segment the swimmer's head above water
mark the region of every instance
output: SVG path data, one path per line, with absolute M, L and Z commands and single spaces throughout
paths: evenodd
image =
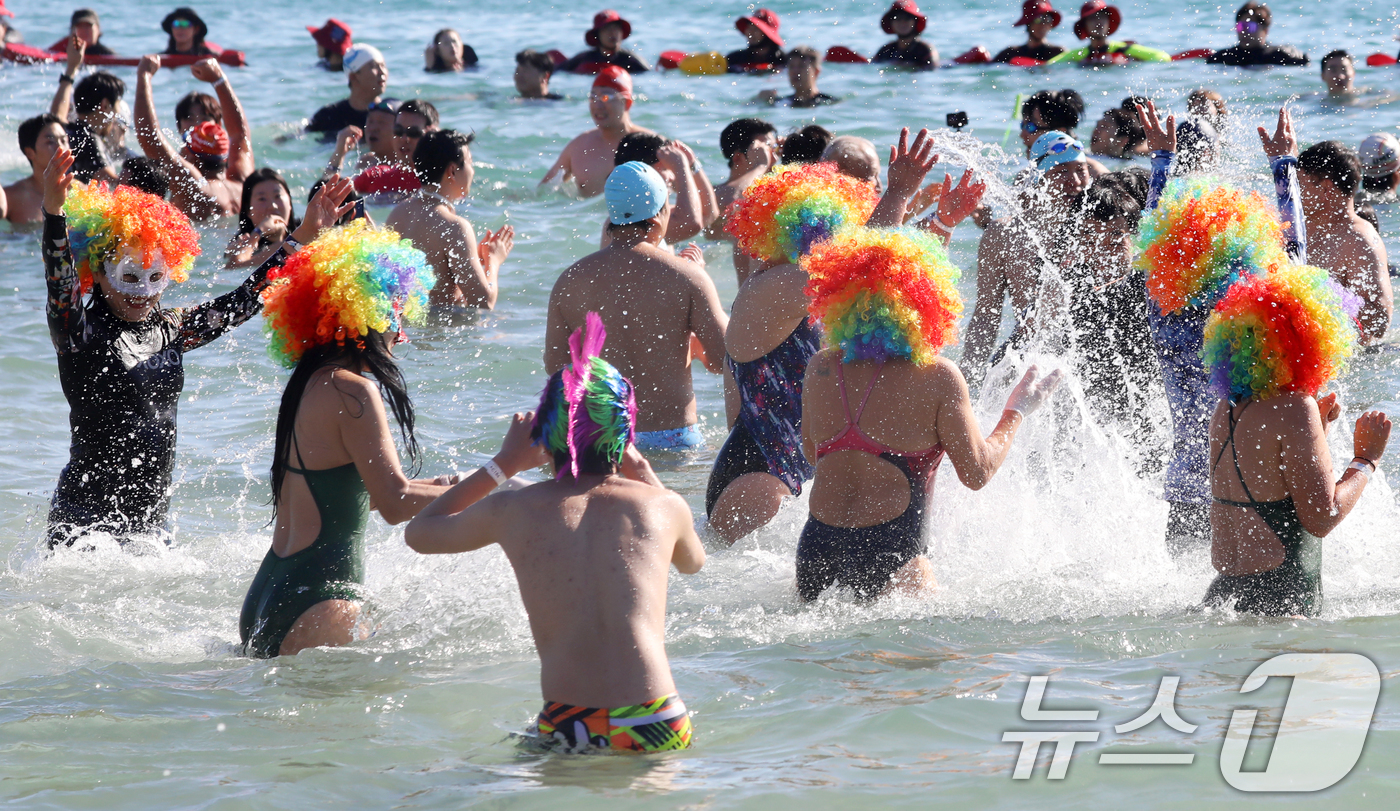
M 832 163 L 782 165 L 752 183 L 736 203 L 725 230 L 736 237 L 739 249 L 751 256 L 771 262 L 796 262 L 816 244 L 847 228 L 864 225 L 879 199 L 872 184 L 842 174 Z
M 574 332 L 569 341 L 571 364 L 551 376 L 541 397 L 531 435 L 536 444 L 543 444 L 553 455 L 557 478 L 612 474 L 620 463 L 628 445 L 634 441 L 637 409 L 633 385 L 614 366 L 599 356 L 607 335 L 605 326 L 596 312 L 588 312 L 585 326 Z
M 921 231 L 860 228 L 849 229 L 818 245 L 800 262 L 810 279 L 806 291 L 811 301 L 809 313 L 821 322 L 828 346 L 840 346 L 845 361 L 905 359 L 923 367 L 933 363 L 941 348 L 957 342 L 957 323 L 964 307 L 955 286 L 961 271 L 949 261 L 941 242 Z

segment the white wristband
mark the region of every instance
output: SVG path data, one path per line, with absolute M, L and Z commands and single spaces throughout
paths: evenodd
M 217 79 L 211 83 L 213 88 L 217 88 L 226 83 L 226 77 L 222 75 Z
M 1353 460 L 1348 466 L 1348 470 L 1356 470 L 1362 474 L 1369 481 L 1371 473 L 1371 465 L 1365 462 Z
M 955 226 L 947 226 L 943 224 L 936 211 L 933 216 L 929 217 L 924 220 L 930 227 L 946 235 L 950 235 L 953 233 Z
M 489 474 L 496 483 L 498 485 L 504 484 L 509 479 L 493 458 L 480 468 Z

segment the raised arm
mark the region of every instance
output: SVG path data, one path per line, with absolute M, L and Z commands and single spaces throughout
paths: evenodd
M 1348 515 L 1359 499 L 1369 477 L 1354 469 L 1345 470 L 1339 480 L 1335 480 L 1326 434 L 1333 419 L 1340 414 L 1340 407 L 1333 404 L 1324 418 L 1317 401 L 1307 396 L 1298 401 L 1299 407 L 1286 409 L 1287 422 L 1282 440 L 1282 464 L 1285 480 L 1296 505 L 1303 528 L 1317 537 L 1325 537 Z M 1384 413 L 1372 411 L 1358 418 L 1353 442 L 1355 458 L 1374 465 L 1383 455 L 1388 441 L 1391 424 Z
M 945 175 L 938 200 L 938 204 L 934 214 L 916 222 L 916 226 L 932 233 L 946 246 L 950 243 L 952 234 L 957 225 L 976 211 L 980 204 L 986 189 L 986 183 L 975 176 L 973 169 L 966 169 L 955 187 L 950 174 Z
M 81 291 L 78 273 L 74 266 L 63 207 L 67 192 L 74 180 L 72 172 L 73 158 L 69 149 L 60 148 L 46 167 L 43 176 L 44 208 L 43 252 L 47 292 L 46 313 L 50 335 L 56 350 L 61 353 L 69 351 L 83 331 L 85 314 L 81 304 Z
M 971 317 L 966 329 L 961 364 L 963 374 L 976 385 L 980 385 L 999 333 L 1005 298 L 1009 284 L 1005 266 L 1014 254 L 1010 238 L 1015 226 L 1007 220 L 990 224 L 984 232 L 978 246 L 977 261 L 976 299 Z
M 1307 261 L 1307 241 L 1306 228 L 1297 181 L 1297 166 L 1298 144 L 1288 108 L 1284 107 L 1279 110 L 1278 121 L 1272 138 L 1264 127 L 1259 127 L 1258 132 L 1264 152 L 1269 158 L 1277 195 L 1279 215 L 1285 229 L 1284 236 L 1286 249 L 1295 262 L 1305 265 Z
M 138 66 L 133 119 L 138 142 L 147 158 L 157 163 L 167 174 L 172 182 L 181 182 L 202 190 L 207 184 L 196 167 L 179 156 L 178 151 L 169 144 L 161 131 L 153 100 L 152 77 L 161 67 L 160 55 L 148 55 L 142 57 Z
M 925 177 L 940 157 L 933 153 L 933 143 L 926 128 L 919 131 L 911 145 L 909 141 L 909 128 L 901 128 L 897 145 L 891 145 L 887 177 L 888 183 L 884 194 L 869 218 L 867 225 L 873 228 L 894 228 L 903 225 L 908 203 L 918 191 Z
M 249 123 L 243 108 L 217 61 L 209 57 L 191 65 L 191 74 L 198 80 L 211 83 L 215 90 L 220 103 L 224 122 L 230 141 L 230 147 L 226 173 L 228 179 L 235 182 L 242 181 L 252 174 L 255 168 L 255 162 L 251 144 Z
M 1166 119 L 1165 128 L 1151 100 L 1147 100 L 1145 105 L 1137 105 L 1136 110 L 1139 121 L 1145 132 L 1151 156 L 1151 172 L 1145 210 L 1154 211 L 1167 182 L 1177 146 L 1175 119 L 1172 115 Z
M 67 55 L 65 68 L 58 81 L 59 85 L 49 112 L 66 124 L 70 121 L 70 112 L 75 80 L 84 62 L 86 42 L 76 35 L 67 38 Z
M 701 221 L 706 232 L 716 222 L 720 219 L 721 212 L 714 188 L 698 158 L 693 150 L 688 145 L 681 142 L 676 142 L 683 152 L 694 180 L 701 207 Z
M 704 210 L 690 161 L 680 143 L 672 141 L 657 151 L 660 162 L 670 167 L 676 180 L 677 203 L 670 216 L 665 239 L 672 244 L 694 237 L 702 232 L 706 224 L 703 220 Z
M 511 523 L 506 521 L 508 492 L 488 498 L 498 484 L 488 469 L 493 463 L 504 478 L 549 462 L 544 446 L 531 444 L 530 433 L 534 412 L 514 414 L 500 450 L 487 466 L 477 470 L 449 489 L 418 513 L 405 528 L 404 538 L 409 547 L 422 554 L 447 554 L 471 551 L 499 541 L 503 532 L 510 529 Z
M 945 359 L 939 359 L 938 376 L 935 381 L 938 390 L 947 393 L 940 404 L 937 421 L 939 439 L 963 484 L 973 490 L 979 490 L 988 483 L 1003 463 L 1016 433 L 1024 418 L 1042 405 L 1059 384 L 1062 372 L 1056 370 L 1047 376 L 1040 378 L 1037 367 L 1032 366 L 1011 393 L 996 428 L 984 439 L 973 411 L 966 382 L 955 365 Z

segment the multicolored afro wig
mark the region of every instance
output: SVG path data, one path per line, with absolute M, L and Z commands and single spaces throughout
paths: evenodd
M 1354 353 L 1359 338 L 1354 319 L 1361 305 L 1360 298 L 1340 287 L 1323 269 L 1309 266 L 1288 266 L 1268 275 L 1244 278 L 1231 287 L 1206 320 L 1202 358 L 1214 393 L 1235 403 L 1247 397 L 1266 399 L 1285 393 L 1304 393 L 1316 396 L 1320 389 L 1339 374 L 1346 359 Z
M 725 231 L 737 238 L 739 249 L 761 260 L 796 262 L 816 244 L 849 227 L 864 226 L 880 198 L 872 185 L 839 172 L 832 162 L 778 167 L 752 183 L 730 209 Z
M 569 341 L 571 364 L 550 377 L 541 398 L 531 436 L 555 455 L 557 479 L 569 474 L 576 478 L 582 473 L 604 473 L 620 463 L 628 444 L 634 440 L 637 408 L 633 386 L 614 366 L 599 356 L 607 335 L 602 319 L 594 312 L 588 312 L 584 327 L 574 332 Z
M 164 199 L 127 186 L 110 189 L 104 184 L 95 183 L 85 186 L 75 183 L 69 190 L 64 205 L 71 249 L 79 276 L 81 290 L 85 293 L 91 289 L 94 271 L 102 271 L 123 252 L 139 254 L 143 268 L 150 270 L 159 252 L 171 281 L 184 282 L 201 252 L 197 234 L 186 216 Z
M 1245 277 L 1263 275 L 1290 264 L 1283 243 L 1283 227 L 1271 202 L 1258 192 L 1247 193 L 1209 177 L 1175 178 L 1167 184 L 1156 209 L 1144 216 L 1139 227 L 1137 267 L 1146 271 L 1148 294 L 1163 314 L 1178 313 L 1189 308 L 1211 309 L 1233 284 Z
M 920 231 L 868 229 L 863 227 L 847 230 L 818 245 L 800 263 L 809 276 L 806 292 L 810 300 L 810 313 L 822 323 L 829 346 L 841 346 L 845 362 L 901 358 L 923 367 L 933 363 L 941 347 L 957 342 L 957 323 L 964 307 L 955 285 L 961 274 L 958 268 L 951 264 L 940 241 Z
M 424 253 L 390 229 L 376 229 L 364 219 L 356 219 L 347 225 L 325 231 L 321 236 L 288 258 L 284 265 L 268 273 L 269 286 L 263 290 L 265 329 L 270 339 L 270 354 L 287 368 L 293 368 L 309 348 L 325 344 L 361 339 L 370 332 L 398 333 L 405 321 L 418 321 L 424 313 L 435 278 Z

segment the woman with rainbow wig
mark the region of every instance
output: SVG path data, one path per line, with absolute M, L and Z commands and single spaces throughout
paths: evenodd
M 1391 425 L 1384 412 L 1370 411 L 1356 419 L 1352 460 L 1339 478 L 1335 480 L 1326 432 L 1343 411 L 1335 393 L 1317 397 L 1324 386 L 1336 377 L 1359 341 L 1355 320 L 1361 301 L 1337 285 L 1322 268 L 1294 266 L 1239 279 L 1225 292 L 1206 322 L 1202 357 L 1217 404 L 1210 426 L 1212 561 L 1219 573 L 1203 599 L 1206 606 L 1229 606 L 1238 611 L 1272 616 L 1315 615 L 1321 610 L 1321 542 L 1353 509 L 1386 447 Z
M 488 465 L 493 477 L 553 459 L 554 479 L 513 491 L 492 493 L 493 482 L 478 475 L 457 485 L 418 515 L 404 531 L 407 545 L 423 554 L 459 554 L 499 543 L 514 569 L 541 663 L 540 683 L 545 702 L 536 724 L 539 745 L 574 752 L 592 749 L 650 752 L 688 748 L 692 734 L 689 714 L 675 687 L 665 649 L 668 572 L 672 565 L 684 575 L 698 572 L 706 560 L 686 499 L 664 487 L 635 446 L 636 399 L 632 383 L 600 355 L 607 333 L 600 315 L 590 310 L 568 341 L 569 363 L 550 376 L 534 414 L 516 414 L 498 455 Z
M 129 536 L 156 533 L 164 528 L 170 500 L 178 401 L 184 384 L 183 355 L 212 341 L 257 314 L 267 273 L 286 259 L 283 251 L 272 256 L 235 290 L 196 307 L 162 308 L 160 295 L 171 281 L 185 281 L 200 251 L 198 237 L 186 217 L 162 199 L 129 187 L 74 184 L 72 153 L 63 148 L 51 161 L 43 174 L 44 212 L 43 250 L 47 285 L 47 322 L 58 359 L 59 380 L 70 407 L 70 458 L 56 485 L 48 521 L 48 546 L 70 545 L 89 532 L 104 532 L 124 543 Z M 298 233 L 309 238 L 316 233 L 315 221 Z
M 870 600 L 895 588 L 916 593 L 933 585 L 926 550 L 924 512 L 938 466 L 946 451 L 965 486 L 981 489 L 999 469 L 1024 418 L 1041 405 L 1059 383 L 1059 371 L 1041 378 L 1033 366 L 1013 390 L 996 428 L 984 439 L 974 415 L 967 385 L 957 366 L 937 353 L 955 340 L 962 303 L 954 284 L 960 274 L 937 239 L 918 231 L 855 228 L 817 245 L 801 264 L 809 279 L 810 312 L 822 325 L 825 347 L 808 364 L 803 395 L 803 447 L 816 466 L 808 519 L 797 548 L 797 589 L 802 600 L 813 600 L 834 583 L 851 588 L 860 600 Z
M 356 638 L 364 578 L 364 529 L 372 507 L 391 525 L 407 521 L 449 488 L 450 477 L 416 481 L 404 473 L 387 417 L 392 412 L 411 462 L 418 458 L 414 409 L 392 348 L 403 339 L 405 324 L 421 320 L 435 279 L 424 253 L 390 229 L 377 229 L 364 218 L 325 231 L 270 272 L 262 295 L 270 355 L 292 371 L 278 411 L 271 477 L 275 524 L 271 545 L 250 587 L 240 615 L 240 635 L 249 656 L 292 655 L 308 647 L 346 644 Z M 351 206 L 338 210 L 326 206 L 307 217 L 333 222 Z
M 1139 228 L 1137 267 L 1147 273 L 1148 323 L 1161 370 L 1173 431 L 1172 449 L 1165 478 L 1164 498 L 1169 504 L 1166 543 L 1172 556 L 1203 556 L 1211 541 L 1208 427 L 1217 403 L 1200 360 L 1205 319 L 1228 288 L 1240 278 L 1270 273 L 1295 261 L 1306 262 L 1306 234 L 1297 188 L 1297 144 L 1288 110 L 1282 109 L 1272 138 L 1260 127 L 1260 139 L 1273 169 L 1277 208 L 1263 194 L 1241 191 L 1211 176 L 1172 176 L 1177 144 L 1174 116 L 1161 123 L 1151 101 L 1138 111 L 1152 151 L 1152 170 L 1147 207 Z

